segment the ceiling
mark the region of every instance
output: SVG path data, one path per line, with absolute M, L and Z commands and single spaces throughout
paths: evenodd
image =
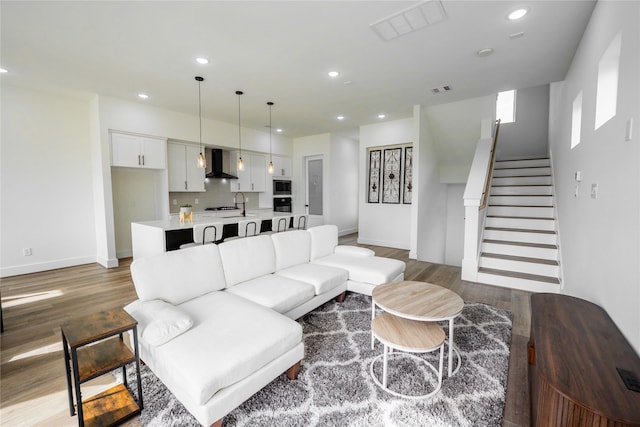
M 385 112 L 387 121 L 411 116 L 415 104 L 434 105 L 487 95 L 501 90 L 528 87 L 563 80 L 595 4 L 591 1 L 442 1 L 446 17 L 443 21 L 385 42 L 369 26 L 373 23 L 418 3 L 414 1 L 222 1 L 39 2 L 3 0 L 0 4 L 1 24 L 0 66 L 9 72 L 1 75 L 4 83 L 86 97 L 97 93 L 194 115 L 198 115 L 196 75 L 206 77 L 202 85 L 202 112 L 205 117 L 236 124 L 238 111 L 236 90 L 242 90 L 242 126 L 263 130 L 268 123 L 267 101 L 273 101 L 273 126 L 283 128 L 285 136 L 296 137 L 328 132 L 356 135 L 359 126 L 380 121 L 376 115 Z M 519 21 L 507 21 L 506 14 L 525 5 L 530 13 Z M 475 53 L 481 48 L 494 48 L 493 54 L 482 58 Z M 435 95 L 430 89 L 449 85 L 453 90 Z M 196 64 L 195 57 L 209 58 L 209 65 Z M 151 96 L 146 101 L 136 97 L 140 91 Z M 342 73 L 336 78 L 327 77 L 331 69 Z M 522 31 L 524 36 L 512 39 L 508 36 Z

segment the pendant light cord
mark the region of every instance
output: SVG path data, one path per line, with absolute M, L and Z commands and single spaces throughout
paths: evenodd
M 198 80 L 198 95 L 199 103 L 199 131 L 200 151 L 200 155 L 202 155 L 202 125 L 201 104 L 201 82 L 202 81 Z
M 268 102 L 269 108 L 269 142 L 270 158 L 270 162 L 272 162 L 272 113 L 271 109 L 272 109 L 273 102 Z
M 239 149 L 240 157 L 242 156 L 241 139 L 241 115 L 240 100 L 240 96 L 244 93 L 240 91 L 235 91 L 238 96 L 238 125 L 239 145 Z

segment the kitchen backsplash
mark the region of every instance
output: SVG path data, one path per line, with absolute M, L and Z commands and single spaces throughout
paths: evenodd
M 233 206 L 235 193 L 230 192 L 230 187 L 229 180 L 225 180 L 212 178 L 206 178 L 205 185 L 206 192 L 202 193 L 180 192 L 169 192 L 170 213 L 178 213 L 182 204 L 191 204 L 194 212 L 203 211 L 208 207 Z M 247 199 L 246 206 L 247 209 L 257 209 L 259 206 L 259 198 L 258 193 L 243 193 Z M 195 199 L 198 199 L 198 204 L 195 203 Z M 176 204 L 172 203 L 176 199 Z

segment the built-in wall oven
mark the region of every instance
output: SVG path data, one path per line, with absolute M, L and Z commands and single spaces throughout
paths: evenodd
M 292 212 L 292 201 L 291 197 L 274 197 L 273 202 L 274 211 L 277 212 Z
M 289 197 L 292 193 L 292 188 L 291 181 L 289 180 L 278 180 L 274 179 L 273 182 L 273 195 L 276 196 L 289 195 Z

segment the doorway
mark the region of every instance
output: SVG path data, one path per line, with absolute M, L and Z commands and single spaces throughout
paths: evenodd
M 306 157 L 306 198 L 305 203 L 309 215 L 310 225 L 319 224 L 323 224 L 323 160 L 322 156 Z

